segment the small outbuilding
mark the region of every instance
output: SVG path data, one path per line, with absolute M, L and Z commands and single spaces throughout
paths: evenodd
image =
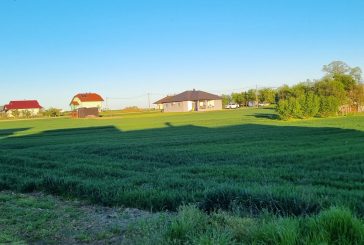
M 76 110 L 72 111 L 72 117 L 77 118 L 90 118 L 99 117 L 99 111 L 97 107 L 92 107 L 94 108 L 79 108 Z
M 222 99 L 220 96 L 206 92 L 197 90 L 189 90 L 173 96 L 168 96 L 162 99 L 155 102 L 154 103 L 157 107 L 165 112 L 178 112 L 201 111 L 205 111 L 222 110 Z

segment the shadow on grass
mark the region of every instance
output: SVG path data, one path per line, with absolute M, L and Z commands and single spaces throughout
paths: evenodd
M 4 189 L 24 192 L 43 191 L 68 197 L 74 197 L 109 206 L 118 205 L 154 210 L 175 210 L 183 203 L 202 203 L 205 210 L 211 210 L 215 208 L 232 209 L 236 205 L 255 214 L 267 210 L 283 215 L 303 215 L 334 204 L 344 204 L 354 209 L 360 214 L 364 214 L 364 156 L 363 147 L 364 133 L 360 131 L 336 128 L 323 127 L 319 128 L 249 124 L 214 128 L 201 127 L 192 125 L 174 126 L 170 123 L 166 123 L 166 127 L 133 131 L 121 131 L 113 126 L 80 128 L 47 131 L 34 135 L 5 138 L 0 140 L 0 190 Z M 15 131 L 8 130 L 1 133 L 8 135 Z
M 251 115 L 249 115 L 257 118 L 263 118 L 267 119 L 278 120 L 279 118 L 280 117 L 276 114 L 270 113 L 255 113 Z
M 3 138 L 5 138 L 15 134 L 15 133 L 23 131 L 30 129 L 31 128 L 15 128 L 13 129 L 1 129 L 0 132 L 0 139 Z

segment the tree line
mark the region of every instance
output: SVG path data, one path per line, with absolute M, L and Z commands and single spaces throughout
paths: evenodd
M 223 105 L 225 105 L 233 102 L 238 104 L 241 106 L 248 106 L 249 102 L 255 102 L 259 103 L 272 104 L 276 102 L 276 95 L 277 91 L 275 89 L 269 88 L 263 88 L 258 90 L 254 89 L 250 89 L 250 90 L 238 93 L 233 93 L 229 95 L 222 95 L 222 99 Z
M 44 117 L 59 117 L 64 115 L 64 114 L 61 109 L 54 108 L 50 108 L 48 109 L 44 109 L 40 111 L 38 115 L 33 115 L 31 111 L 29 110 L 18 110 L 16 109 L 11 111 L 10 115 L 4 111 L 0 112 L 0 119 L 17 118 L 25 118 Z
M 276 104 L 276 110 L 281 119 L 319 117 L 325 117 L 335 115 L 339 113 L 348 113 L 364 111 L 364 86 L 362 82 L 362 70 L 358 67 L 351 67 L 341 61 L 334 61 L 323 67 L 324 77 L 318 80 L 302 82 L 292 86 L 284 85 L 277 89 L 265 88 L 258 90 L 253 89 L 240 93 L 233 93 L 230 95 L 222 95 L 223 103 L 235 102 L 242 106 L 247 106 L 250 101 L 272 104 Z

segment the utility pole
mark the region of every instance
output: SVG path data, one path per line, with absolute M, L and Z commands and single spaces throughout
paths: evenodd
M 255 97 L 257 98 L 255 98 L 256 106 L 257 108 L 258 106 L 258 87 L 256 83 Z
M 148 103 L 149 111 L 151 109 L 150 100 L 150 93 L 147 93 L 148 99 Z

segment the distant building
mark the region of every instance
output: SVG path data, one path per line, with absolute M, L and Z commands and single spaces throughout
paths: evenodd
M 165 112 L 178 112 L 199 111 L 203 111 L 222 110 L 222 99 L 220 96 L 209 93 L 203 91 L 193 90 L 189 90 L 191 91 L 186 91 L 176 95 L 172 96 L 168 96 L 158 101 L 154 102 L 157 106 Z
M 248 107 L 257 107 L 258 106 L 258 102 L 256 101 L 248 101 Z
M 343 115 L 346 115 L 352 113 L 364 112 L 364 105 L 363 105 L 356 103 L 351 104 L 353 105 L 347 104 L 346 104 L 339 106 L 339 113 Z
M 99 117 L 99 111 L 97 107 L 94 107 L 90 108 L 80 108 L 76 110 L 72 111 L 71 116 L 74 118 L 92 118 Z
M 5 105 L 3 108 L 3 109 L 6 113 L 8 117 L 14 117 L 14 111 L 16 111 L 20 114 L 18 116 L 23 117 L 26 112 L 30 113 L 30 116 L 34 116 L 38 115 L 40 111 L 43 107 L 41 106 L 37 100 L 22 100 L 20 101 L 10 101 L 9 104 Z
M 102 104 L 104 100 L 99 94 L 93 93 L 80 93 L 76 95 L 75 95 L 71 101 L 70 104 L 70 106 L 72 110 L 76 110 L 82 108 L 98 108 L 98 111 L 101 111 L 102 105 Z

